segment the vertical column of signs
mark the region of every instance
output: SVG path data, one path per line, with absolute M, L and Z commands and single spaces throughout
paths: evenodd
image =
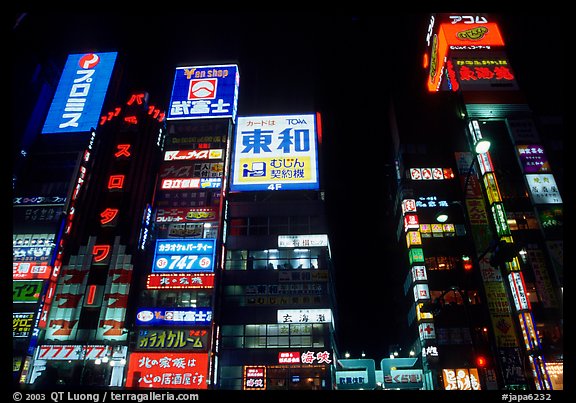
M 420 226 L 415 199 L 404 199 L 402 203 L 403 225 L 406 238 L 410 271 L 408 275 L 412 284 L 412 288 L 419 334 L 420 343 L 422 347 L 422 355 L 429 363 L 437 361 L 438 355 L 436 340 L 436 335 L 433 316 L 430 312 L 424 312 L 423 309 L 424 304 L 430 301 L 430 294 L 420 231 Z

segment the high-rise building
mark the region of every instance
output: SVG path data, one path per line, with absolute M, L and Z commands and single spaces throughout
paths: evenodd
M 324 202 L 319 179 L 319 149 L 321 142 L 321 123 L 319 113 L 297 115 L 273 115 L 239 117 L 234 138 L 230 185 L 225 210 L 226 225 L 224 259 L 217 313 L 218 370 L 217 387 L 221 389 L 248 390 L 325 390 L 333 388 L 336 349 L 334 331 L 336 307 Z
M 149 179 L 155 187 L 151 218 L 151 241 L 144 275 L 140 280 L 140 297 L 136 303 L 134 341 L 129 357 L 126 386 L 136 388 L 150 387 L 188 389 L 212 389 L 216 367 L 216 343 L 217 324 L 215 320 L 216 291 L 222 266 L 224 219 L 224 207 L 230 143 L 236 114 L 239 84 L 238 65 L 212 65 L 208 66 L 184 66 L 176 68 L 167 116 L 167 132 L 161 143 L 161 161 L 157 173 Z
M 425 86 L 428 92 L 417 97 L 397 99 L 391 111 L 396 174 L 394 205 L 406 300 L 408 328 L 405 335 L 412 341 L 405 346 L 419 354 L 423 364 L 425 389 L 533 389 L 540 390 L 563 389 L 562 268 L 562 182 L 555 177 L 555 161 L 547 156 L 544 138 L 515 78 L 513 63 L 506 55 L 505 40 L 496 17 L 483 14 L 434 14 L 430 18 L 425 40 L 424 68 L 426 73 Z M 479 149 L 487 140 L 490 148 Z
M 149 95 L 143 91 L 126 92 L 116 51 L 69 55 L 43 125 L 32 142 L 14 191 L 13 265 L 13 333 L 15 346 L 26 344 L 25 349 L 15 348 L 15 358 L 20 357 L 19 384 L 54 385 L 123 386 L 129 339 L 129 300 L 134 297 L 131 293 L 132 278 L 137 276 L 145 256 L 147 225 L 153 187 L 148 177 L 156 170 L 158 139 L 162 132 L 164 113 L 148 101 Z

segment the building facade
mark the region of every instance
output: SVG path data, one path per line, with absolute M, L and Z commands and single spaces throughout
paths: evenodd
M 116 52 L 69 55 L 41 130 L 31 146 L 22 177 L 15 188 L 14 209 L 14 307 L 34 301 L 36 308 L 26 324 L 19 313 L 15 313 L 13 337 L 25 337 L 28 344 L 18 379 L 19 384 L 45 385 L 78 385 L 119 387 L 123 385 L 129 340 L 129 315 L 132 279 L 137 277 L 145 255 L 147 224 L 153 187 L 148 178 L 155 170 L 164 117 L 164 113 L 150 102 L 148 93 L 141 91 L 126 92 Z M 36 287 L 34 295 L 30 294 L 30 286 Z M 29 196 L 32 189 L 39 193 Z
M 409 112 L 423 117 L 420 127 L 399 110 L 410 110 L 409 104 L 395 105 L 392 129 L 397 174 L 395 207 L 398 225 L 397 235 L 406 256 L 404 262 L 406 277 L 403 289 L 409 299 L 408 320 L 415 341 L 410 347 L 421 355 L 426 389 L 562 389 L 562 243 L 562 212 L 561 183 L 554 178 L 554 162 L 548 159 L 532 112 L 521 92 L 505 50 L 505 42 L 496 19 L 487 15 L 434 14 L 429 20 L 424 61 L 427 93 L 420 101 L 421 109 L 413 108 Z M 474 150 L 483 139 L 491 142 L 490 150 Z M 439 213 L 447 213 L 448 221 L 438 222 Z
M 333 388 L 335 358 L 335 296 L 323 196 L 320 187 L 318 168 L 319 162 L 320 117 L 316 114 L 239 117 L 234 143 L 230 188 L 226 204 L 226 232 L 224 269 L 221 274 L 218 320 L 218 389 L 233 390 L 325 390 Z

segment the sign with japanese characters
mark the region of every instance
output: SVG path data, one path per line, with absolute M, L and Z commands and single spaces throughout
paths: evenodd
M 41 133 L 58 133 L 87 132 L 97 127 L 109 83 L 117 56 L 116 52 L 103 53 L 70 54 L 65 65 Z
M 177 67 L 175 73 L 167 120 L 199 119 L 214 118 L 231 118 L 235 120 L 236 115 L 239 84 L 239 73 L 237 65 L 214 65 L 212 66 L 199 66 Z
M 142 329 L 138 330 L 136 349 L 141 350 L 174 351 L 205 351 L 209 345 L 210 335 L 209 328 L 170 329 L 158 329 Z
M 558 188 L 553 175 L 551 174 L 527 174 L 525 175 L 533 204 L 559 204 L 563 202 Z
M 507 59 L 502 57 L 486 57 L 480 58 L 452 59 L 447 65 L 449 69 L 452 68 L 456 76 L 459 86 L 463 90 L 514 90 L 518 89 L 514 74 Z
M 324 247 L 328 246 L 328 235 L 324 234 L 313 234 L 309 235 L 278 235 L 278 247 Z
M 13 262 L 13 280 L 26 279 L 48 279 L 50 276 L 52 268 L 47 262 Z
M 12 313 L 13 317 L 13 337 L 15 338 L 28 337 L 31 333 L 34 322 L 35 314 L 34 312 L 19 312 L 15 313 Z
M 153 273 L 174 273 L 197 272 L 210 272 L 214 271 L 215 244 L 216 239 L 196 239 L 192 240 L 186 239 L 165 239 L 163 240 L 157 240 L 152 270 Z
M 513 297 L 515 306 L 517 311 L 527 310 L 531 309 L 530 303 L 526 294 L 523 276 L 521 272 L 512 272 L 508 274 L 508 278 L 511 292 Z
M 130 354 L 126 383 L 126 387 L 143 388 L 157 388 L 164 389 L 168 388 L 187 389 L 207 389 L 208 365 L 208 353 L 167 353 L 153 352 L 147 353 L 135 352 Z
M 481 387 L 477 368 L 461 368 L 459 369 L 443 369 L 444 390 L 481 390 Z
M 517 145 L 516 147 L 518 156 L 523 169 L 524 173 L 543 173 L 551 171 L 550 165 L 547 158 L 544 150 L 542 146 L 537 144 L 529 144 L 527 145 Z
M 232 167 L 232 176 L 230 186 L 230 191 L 255 191 L 278 190 L 319 189 L 317 138 L 317 126 L 315 114 L 306 115 L 290 115 L 239 117 L 236 129 Z
M 291 351 L 287 352 L 278 352 L 278 364 L 328 364 L 332 363 L 331 354 L 329 351 L 321 351 L 317 352 L 311 351 Z
M 332 323 L 332 311 L 329 309 L 295 309 L 291 310 L 277 310 L 277 323 Z
M 170 161 L 193 160 L 202 160 L 215 159 L 219 160 L 223 158 L 223 149 L 192 149 L 190 150 L 175 150 L 165 151 L 164 156 L 164 161 Z
M 43 281 L 39 280 L 34 281 L 12 281 L 13 291 L 13 303 L 33 303 L 39 300 L 43 285 Z
M 142 308 L 137 311 L 136 320 L 136 324 L 139 326 L 158 325 L 177 325 L 179 326 L 210 325 L 212 318 L 212 310 L 209 308 Z
M 172 222 L 178 223 L 179 222 L 212 221 L 218 219 L 218 211 L 214 208 L 206 207 L 202 208 L 158 208 L 155 220 L 157 223 Z
M 266 366 L 244 366 L 243 371 L 243 390 L 266 390 Z
M 210 288 L 214 288 L 214 274 L 212 273 L 164 273 L 158 274 L 148 274 L 146 289 L 187 289 Z

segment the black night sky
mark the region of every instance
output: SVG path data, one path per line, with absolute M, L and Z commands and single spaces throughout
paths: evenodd
M 380 15 L 373 13 L 263 13 L 195 14 L 191 11 L 122 13 L 21 12 L 13 14 L 10 29 L 13 92 L 25 89 L 38 63 L 55 60 L 55 69 L 62 69 L 68 54 L 92 51 L 117 51 L 127 59 L 127 79 L 150 93 L 150 101 L 167 109 L 175 66 L 237 63 L 241 72 L 238 116 L 321 112 L 323 119 L 324 187 L 327 204 L 332 255 L 335 263 L 339 319 L 337 326 L 340 351 L 348 350 L 357 357 L 361 351 L 378 361 L 387 356 L 389 344 L 399 342 L 395 329 L 406 323 L 406 312 L 396 312 L 394 300 L 402 296 L 402 289 L 386 287 L 391 283 L 393 263 L 382 258 L 382 252 L 391 251 L 395 227 L 389 212 L 383 209 L 386 169 L 384 162 L 390 151 L 386 148 L 388 133 L 385 105 L 389 96 L 417 97 L 425 94 L 422 61 L 429 14 Z M 493 13 L 500 23 L 510 61 L 520 87 L 524 91 L 530 105 L 537 114 L 561 116 L 563 105 L 563 58 L 565 52 L 561 17 L 554 15 L 510 15 Z

